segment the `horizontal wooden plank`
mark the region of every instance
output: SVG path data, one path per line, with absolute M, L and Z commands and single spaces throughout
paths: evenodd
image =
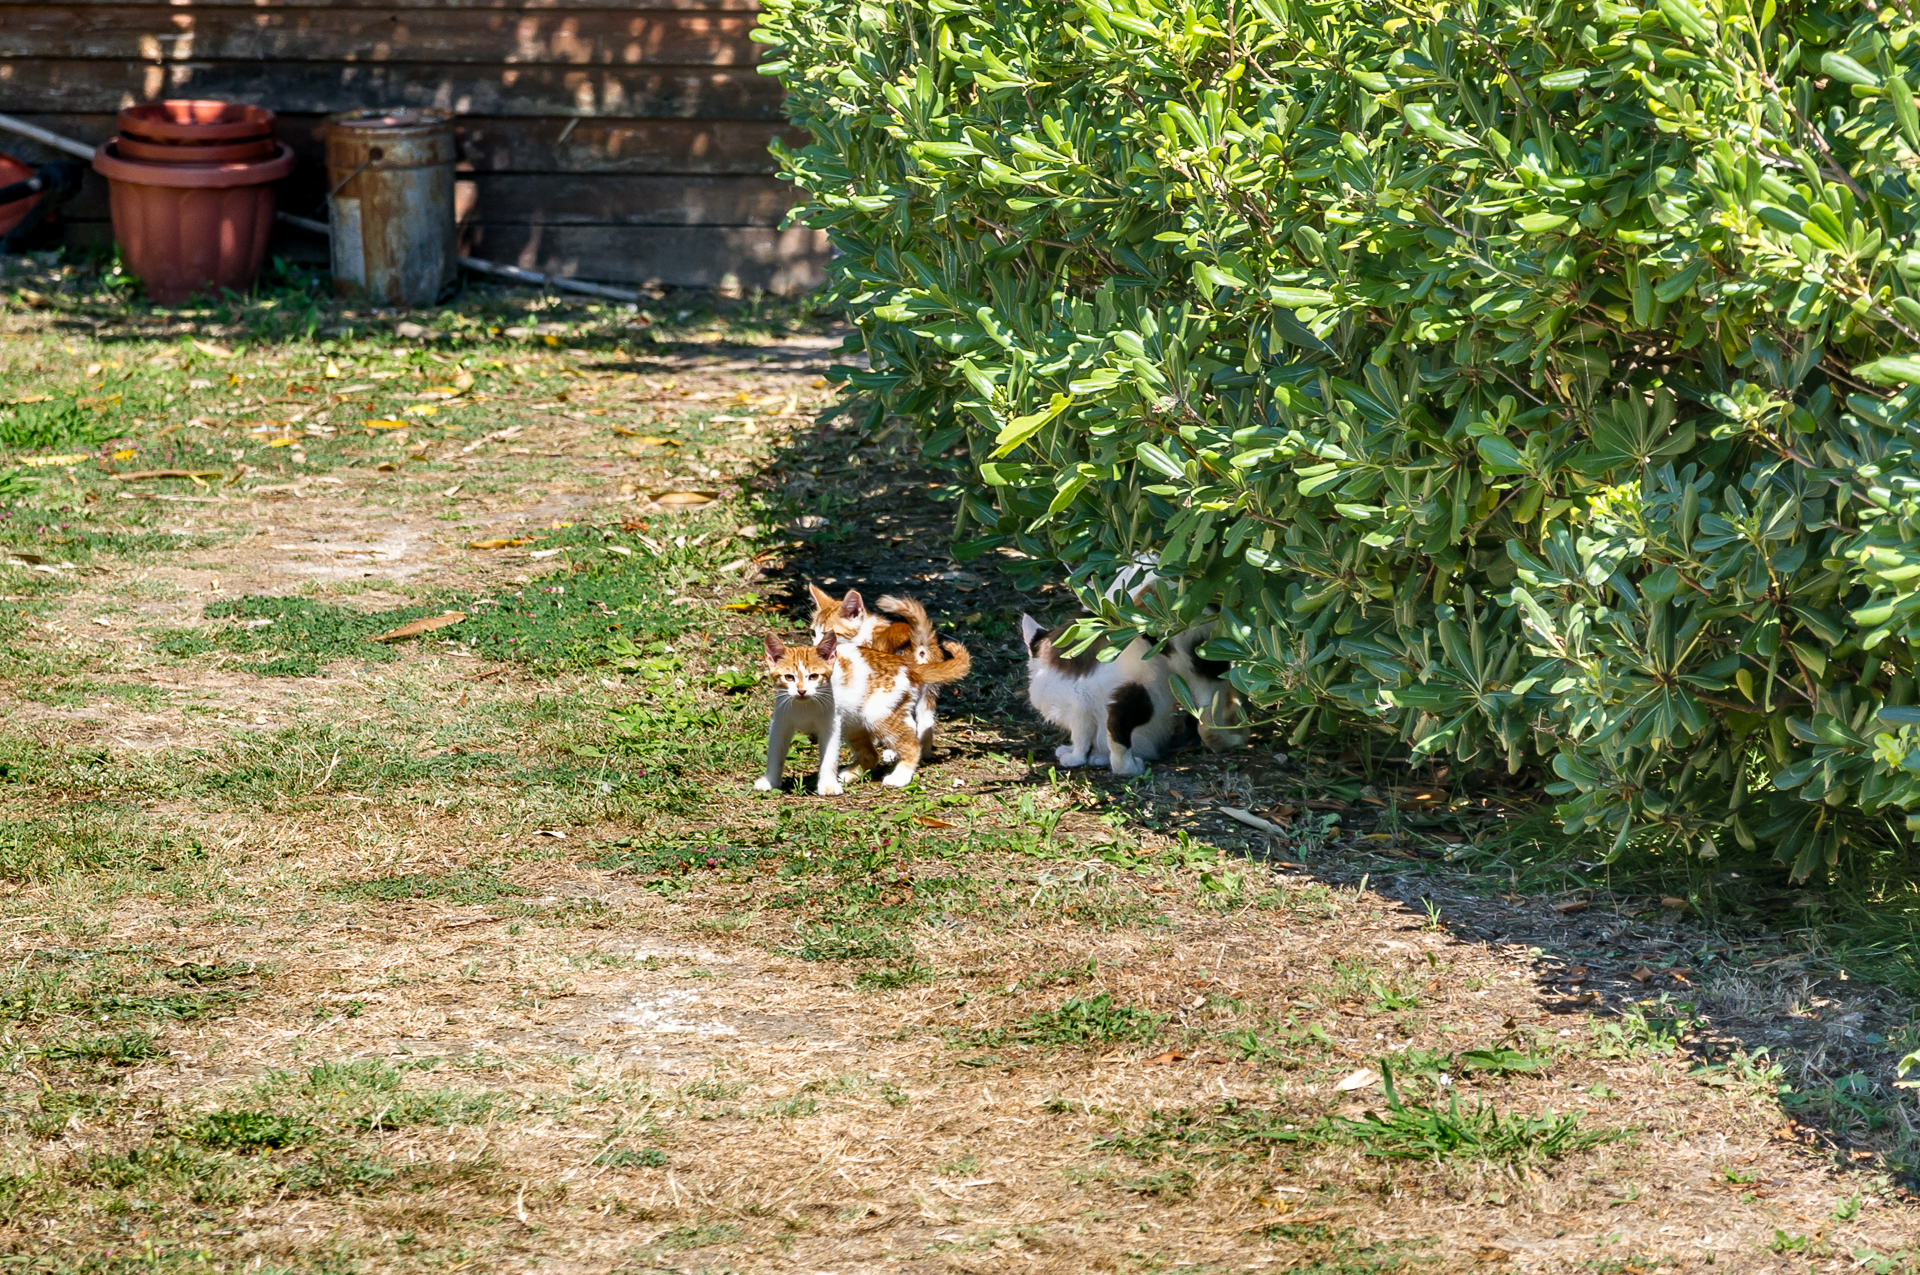
M 476 171 L 650 174 L 729 174 L 772 173 L 778 165 L 767 149 L 776 137 L 795 147 L 805 144 L 807 134 L 781 122 L 706 120 L 515 119 L 488 117 L 462 119 L 462 159 Z
M 826 233 L 800 228 L 634 228 L 482 225 L 463 230 L 463 247 L 469 254 L 498 263 L 588 279 L 655 286 L 760 288 L 785 295 L 807 290 L 824 282 L 828 248 Z
M 264 60 L 310 62 L 614 65 L 752 66 L 764 47 L 749 40 L 756 15 L 659 10 L 479 11 L 411 7 L 397 10 L 212 8 L 122 4 L 93 6 L 0 4 L 0 57 L 172 61 Z
M 561 226 L 667 226 L 776 227 L 795 200 L 792 186 L 769 177 L 650 177 L 519 175 L 482 174 L 456 182 L 456 211 L 461 222 Z M 277 194 L 282 208 L 293 213 L 320 215 L 326 185 L 316 170 L 308 181 L 283 183 Z M 110 215 L 105 181 L 92 174 L 64 206 L 67 214 L 82 220 L 105 219 Z
M 463 166 L 479 172 L 600 173 L 626 175 L 720 175 L 773 173 L 777 166 L 767 147 L 776 136 L 797 147 L 807 140 L 803 131 L 770 122 L 710 120 L 603 120 L 559 117 L 533 118 L 461 117 L 456 122 Z M 15 111 L 22 120 L 91 145 L 112 136 L 117 126 L 113 114 L 71 114 Z M 280 137 L 291 144 L 302 164 L 324 165 L 324 114 L 281 114 L 276 121 Z M 0 150 L 34 161 L 59 157 L 19 136 L 0 131 Z
M 290 112 L 326 112 L 366 107 L 439 106 L 464 114 L 523 116 L 576 115 L 586 117 L 778 120 L 783 91 L 777 81 L 748 69 L 499 67 L 488 69 L 442 64 L 245 63 L 193 62 L 151 63 L 60 59 L 0 59 L 0 112 L 112 112 L 127 103 L 173 96 L 200 96 L 264 104 Z
M 777 226 L 795 201 L 793 185 L 770 177 L 638 177 L 477 174 L 456 183 L 457 214 L 463 223 L 517 223 L 554 226 Z
M 539 12 L 607 9 L 607 0 L 433 0 L 434 7 L 472 12 Z M 393 0 L 191 0 L 194 9 L 231 8 L 254 10 L 309 9 L 357 9 L 388 10 L 398 8 Z M 759 12 L 762 7 L 757 0 L 645 0 L 647 9 L 722 12 Z M 129 0 L 67 0 L 73 7 L 124 6 Z M 156 10 L 182 7 L 170 0 L 158 0 L 150 6 Z
M 803 292 L 823 283 L 829 250 L 825 233 L 796 228 L 783 231 L 761 228 L 639 228 L 545 227 L 484 225 L 463 230 L 462 252 L 485 260 L 590 280 L 646 286 L 705 288 L 758 288 L 784 295 Z M 111 244 L 111 228 L 105 221 L 70 219 L 64 226 L 67 242 L 80 247 Z M 277 230 L 273 250 L 306 261 L 322 260 L 318 243 L 283 226 Z

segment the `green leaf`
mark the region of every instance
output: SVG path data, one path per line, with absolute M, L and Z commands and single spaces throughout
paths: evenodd
M 1878 88 L 1881 83 L 1880 78 L 1852 58 L 1840 53 L 1831 51 L 1823 54 L 1820 59 L 1820 68 L 1829 77 L 1846 83 Z
M 1853 375 L 1872 384 L 1887 385 L 1920 382 L 1920 354 L 1885 357 L 1852 369 Z
M 1541 233 L 1555 229 L 1568 223 L 1572 219 L 1565 215 L 1541 212 L 1520 217 L 1516 224 L 1523 230 L 1529 233 Z
M 997 446 L 991 455 L 996 459 L 1012 453 L 1063 412 L 1073 401 L 1068 395 L 1056 393 L 1052 397 L 1047 407 L 1038 412 L 1013 419 L 995 438 Z
M 1142 441 L 1138 444 L 1135 451 L 1136 459 L 1151 468 L 1171 478 L 1184 479 L 1186 475 L 1184 466 L 1165 451 L 1150 443 Z

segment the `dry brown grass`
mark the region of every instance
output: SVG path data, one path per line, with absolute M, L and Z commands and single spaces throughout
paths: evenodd
M 703 680 L 769 620 L 718 606 L 749 587 L 778 602 L 778 558 L 726 571 L 714 556 L 682 587 L 698 623 L 679 670 L 657 677 L 592 668 L 538 674 L 426 642 L 392 663 L 333 662 L 320 678 L 261 678 L 229 652 L 165 656 L 154 632 L 202 629 L 207 601 L 257 591 L 379 611 L 438 589 L 503 589 L 549 569 L 526 548 L 476 553 L 466 542 L 571 520 L 650 517 L 649 536 L 682 534 L 635 496 L 675 476 L 754 478 L 778 504 L 799 488 L 897 511 L 901 545 L 861 561 L 861 540 L 814 546 L 811 568 L 848 583 L 933 551 L 924 484 L 795 429 L 824 398 L 818 345 L 781 352 L 510 353 L 524 362 L 588 368 L 594 408 L 505 394 L 486 410 L 524 426 L 511 441 L 406 473 L 343 464 L 336 483 L 191 508 L 219 548 L 115 559 L 26 605 L 0 693 L 20 782 L 0 786 L 0 828 L 26 829 L 0 913 L 12 997 L 0 1102 L 0 1237 L 39 1269 L 896 1271 L 1794 1271 L 1850 1268 L 1867 1249 L 1908 1270 L 1914 1214 L 1886 1176 L 1837 1164 L 1787 1126 L 1764 1063 L 1722 1030 L 1719 1071 L 1625 1023 L 1617 1011 L 1665 986 L 1716 1008 L 1728 1026 L 1813 1014 L 1830 1034 L 1860 1026 L 1829 989 L 1735 965 L 1694 989 L 1597 970 L 1565 982 L 1570 919 L 1544 899 L 1499 900 L 1409 868 L 1410 841 L 1290 843 L 1312 866 L 1234 857 L 1245 836 L 1214 808 L 1296 803 L 1329 773 L 1259 757 L 1178 759 L 1138 786 L 1054 776 L 1024 759 L 1047 739 L 1017 712 L 1005 586 L 915 565 L 985 661 L 915 794 L 858 785 L 841 801 L 750 793 L 757 714 Z M 1353 1129 L 1392 1112 L 1381 1084 L 1340 1085 L 1396 1059 L 1409 1106 L 1579 1114 L 1579 1129 L 1620 1136 L 1564 1155 L 1391 1157 Z M 714 714 L 711 747 L 664 761 L 581 760 L 615 708 L 678 696 Z M 589 413 L 655 426 L 741 395 L 794 402 L 765 426 L 661 459 Z M 197 1121 L 221 1111 L 296 1121 L 289 1145 L 222 1144 Z M 305 546 L 361 540 L 393 550 L 362 575 Z M 684 874 L 652 870 L 647 855 L 700 842 L 717 856 Z M 1494 1048 L 1540 1065 L 1502 1076 L 1449 1061 Z M 47 321 L 12 319 L 14 333 L 59 358 Z M 440 494 L 468 471 L 487 482 L 455 505 Z M 1424 1055 L 1453 1068 L 1444 1086 L 1406 1062 Z M 151 1031 L 151 1056 L 101 1039 Z M 731 504 L 713 528 L 769 515 Z M 723 558 L 784 540 L 769 528 Z

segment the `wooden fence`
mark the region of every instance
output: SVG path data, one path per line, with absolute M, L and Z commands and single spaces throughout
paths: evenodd
M 767 144 L 782 133 L 780 86 L 754 69 L 761 47 L 751 42 L 756 0 L 647 0 L 637 9 L 573 0 L 510 4 L 467 0 L 396 6 L 345 0 L 189 0 L 183 3 L 0 3 L 0 110 L 92 144 L 114 133 L 114 112 L 124 105 L 166 97 L 220 98 L 269 106 L 303 162 L 281 193 L 286 211 L 319 217 L 325 191 L 322 137 L 326 113 L 362 107 L 439 106 L 458 112 L 462 142 L 459 212 L 467 251 L 494 261 L 584 278 L 673 286 L 734 286 L 792 293 L 820 281 L 826 250 L 824 236 L 802 228 L 779 229 L 792 189 L 775 178 Z M 67 210 L 72 238 L 98 240 L 108 234 L 104 183 L 94 178 Z M 27 159 L 40 156 L 31 143 L 0 133 L 0 148 Z

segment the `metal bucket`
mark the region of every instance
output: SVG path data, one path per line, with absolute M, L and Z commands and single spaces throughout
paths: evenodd
M 392 305 L 435 304 L 451 289 L 458 272 L 455 208 L 456 140 L 450 111 L 430 109 L 403 109 L 390 111 L 362 110 L 330 116 L 326 134 L 333 276 L 337 292 Z

